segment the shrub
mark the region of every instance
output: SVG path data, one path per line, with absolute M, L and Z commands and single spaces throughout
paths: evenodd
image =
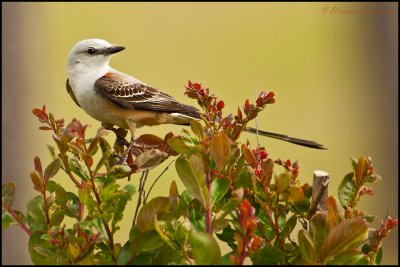
M 380 182 L 381 178 L 375 171 L 369 157 L 351 158 L 353 170 L 345 176 L 338 190 L 338 197 L 344 212 L 340 212 L 336 198 L 327 195 L 328 174 L 316 172 L 313 187 L 299 180 L 299 164 L 290 160 L 270 159 L 265 148 L 238 141 L 248 122 L 254 119 L 266 106 L 275 102 L 274 93 L 261 92 L 254 105 L 247 99 L 243 107 L 239 108 L 236 115 L 223 116 L 224 103 L 199 84 L 189 81 L 185 93 L 190 97 L 196 99 L 202 110 L 201 121 L 191 121 L 191 131 L 184 129 L 181 135 L 168 134 L 163 138 L 148 134 L 140 136 L 128 152 L 125 143 L 126 130 L 114 129 L 118 140 L 111 146 L 104 137 L 105 131 L 102 127 L 92 139 L 85 136 L 86 126 L 74 118 L 65 128 L 63 119 L 57 120 L 43 108 L 32 111 L 42 124 L 39 129 L 51 132 L 56 146 L 48 146 L 53 161 L 44 168 L 38 156 L 34 160 L 34 169 L 30 174 L 34 188 L 39 194 L 27 202 L 27 213 L 12 209 L 15 196 L 15 184 L 11 182 L 2 185 L 2 230 L 13 224 L 17 224 L 30 236 L 28 248 L 33 264 L 243 264 L 247 258 L 254 264 L 380 264 L 383 255 L 382 241 L 393 228 L 397 227 L 398 221 L 388 216 L 382 221 L 380 229 L 368 228 L 376 217 L 356 208 L 361 196 L 374 194 L 374 190 L 364 184 Z M 146 195 L 144 189 L 149 171 L 171 156 L 178 156 L 175 161 L 177 174 L 185 186 L 184 192 L 179 193 L 175 181 L 171 179 L 169 195 L 149 198 L 149 194 L 158 176 Z M 119 224 L 125 212 L 132 212 L 124 209 L 135 193 L 139 197 L 131 228 L 125 244 L 114 242 L 114 234 L 120 230 Z M 52 179 L 61 170 L 77 188 L 71 193 Z M 134 173 L 141 173 L 140 183 L 136 187 L 131 183 L 121 188 L 120 179 L 129 179 Z M 230 252 L 222 256 L 218 241 L 228 244 Z M 67 227 L 64 220 L 68 216 L 76 221 L 71 227 Z M 301 227 L 297 234 L 293 231 L 298 222 Z M 102 157 L 95 163 L 94 156 L 100 153 Z M 126 159 L 126 163 L 120 164 L 121 158 Z

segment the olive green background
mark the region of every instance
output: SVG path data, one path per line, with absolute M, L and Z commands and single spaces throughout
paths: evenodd
M 377 196 L 363 198 L 359 207 L 378 217 L 373 227 L 378 228 L 380 219 L 385 217 L 387 210 L 395 218 L 398 214 L 398 3 L 392 3 L 2 3 L 2 181 L 15 181 L 17 185 L 15 209 L 26 210 L 25 204 L 35 193 L 29 177 L 36 154 L 46 166 L 50 161 L 46 145 L 52 143 L 51 133 L 37 130 L 39 123 L 30 111 L 43 105 L 58 118 L 62 117 L 68 122 L 75 117 L 90 125 L 88 136 L 95 134 L 100 123 L 91 118 L 71 100 L 65 89 L 67 54 L 77 41 L 88 38 L 100 38 L 128 48 L 111 59 L 112 66 L 169 93 L 180 101 L 193 105 L 197 104 L 183 95 L 185 85 L 189 79 L 204 84 L 226 102 L 225 114 L 233 112 L 248 98 L 253 100 L 260 90 L 275 91 L 276 103 L 267 107 L 258 117 L 258 126 L 263 129 L 318 141 L 328 147 L 326 151 L 315 150 L 261 137 L 260 141 L 272 158 L 299 160 L 301 181 L 311 183 L 313 171 L 319 169 L 331 174 L 329 194 L 337 196 L 337 187 L 344 175 L 351 171 L 350 157 L 371 156 L 376 169 L 383 179 L 381 183 L 374 186 Z M 26 233 L 14 226 L 2 233 L 2 264 L 30 264 Z M 384 241 L 384 264 L 398 264 L 398 230 Z M 172 166 L 156 185 L 151 196 L 166 195 L 171 181 L 175 179 L 183 190 L 175 170 Z M 136 199 L 136 194 L 121 225 L 124 230 L 116 235 L 116 241 L 124 243 L 127 237 Z M 138 129 L 138 134 L 151 133 L 163 136 L 169 131 L 179 134 L 182 127 L 168 125 Z M 60 172 L 54 180 L 75 190 L 65 174 Z M 256 145 L 255 135 L 243 134 L 240 140 Z M 150 180 L 155 178 L 171 160 L 151 172 Z M 131 181 L 137 185 L 138 175 Z M 110 134 L 108 138 L 112 143 L 114 137 Z

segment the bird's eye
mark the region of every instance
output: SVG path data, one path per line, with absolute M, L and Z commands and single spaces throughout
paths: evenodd
M 92 55 L 96 53 L 97 51 L 95 48 L 91 47 L 90 46 L 87 50 L 87 53 L 90 55 Z

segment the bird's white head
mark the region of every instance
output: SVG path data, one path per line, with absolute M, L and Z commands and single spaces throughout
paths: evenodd
M 104 40 L 100 39 L 88 39 L 77 42 L 71 50 L 68 57 L 67 66 L 68 73 L 71 74 L 78 72 L 82 74 L 86 72 L 92 72 L 93 70 L 97 70 L 104 69 L 109 67 L 109 61 L 112 55 L 125 49 L 124 47 L 120 46 L 116 46 L 111 44 Z

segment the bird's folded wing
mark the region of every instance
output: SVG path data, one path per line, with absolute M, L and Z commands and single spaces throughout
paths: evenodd
M 108 73 L 97 80 L 94 86 L 96 91 L 115 104 L 122 108 L 165 112 L 172 113 L 176 112 L 189 115 L 192 113 L 197 113 L 197 108 L 177 102 L 174 98 L 165 93 L 145 84 L 125 79 L 118 74 Z
M 71 87 L 69 83 L 69 79 L 67 79 L 66 84 L 66 88 L 68 93 L 77 105 L 80 107 L 80 103 L 79 105 L 78 101 L 75 96 L 74 92 L 73 92 Z

